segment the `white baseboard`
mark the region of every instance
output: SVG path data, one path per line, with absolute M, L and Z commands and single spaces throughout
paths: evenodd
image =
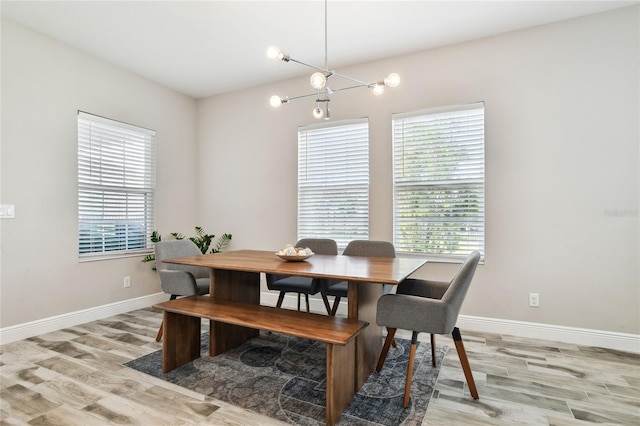
M 545 324 L 533 323 L 509 320 L 460 315 L 457 325 L 463 330 L 501 334 L 544 340 L 607 348 L 617 350 L 640 353 L 640 335 Z M 164 293 L 150 295 L 60 315 L 0 329 L 0 344 L 4 344 L 73 326 L 147 307 L 163 301 L 168 300 L 168 295 Z M 275 306 L 277 299 L 277 293 L 267 292 L 261 292 L 261 304 Z M 310 298 L 310 311 L 326 314 L 326 310 L 322 300 L 315 298 Z M 295 295 L 289 294 L 284 298 L 283 307 L 290 309 L 297 309 L 297 299 Z M 342 301 L 338 309 L 338 315 L 346 315 L 347 311 L 346 301 Z M 303 299 L 300 308 L 306 309 Z
M 112 316 L 151 306 L 169 299 L 169 295 L 162 292 L 154 294 L 95 307 L 30 322 L 7 327 L 0 328 L 0 344 L 8 343 L 70 327 Z
M 460 329 L 464 330 L 502 334 L 528 338 L 569 343 L 587 346 L 600 347 L 622 351 L 640 353 L 640 335 L 565 326 L 536 323 L 480 317 L 460 315 L 457 324 Z
M 520 337 L 577 344 L 579 345 L 600 347 L 617 350 L 640 353 L 640 335 L 553 325 L 491 318 L 459 315 L 457 326 L 462 330 L 510 335 Z M 261 304 L 275 306 L 277 299 L 277 293 L 261 292 Z M 310 311 L 326 314 L 324 303 L 319 299 L 313 297 L 310 301 Z M 297 297 L 292 294 L 287 294 L 282 306 L 291 309 L 297 309 Z M 346 315 L 347 309 L 346 301 L 341 301 L 338 311 L 338 315 Z M 307 309 L 303 300 L 301 300 L 301 309 Z

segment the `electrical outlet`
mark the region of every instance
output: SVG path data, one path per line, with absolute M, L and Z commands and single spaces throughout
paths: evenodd
M 0 204 L 0 218 L 15 218 L 15 205 L 2 204 L 1 206 Z
M 537 293 L 529 293 L 529 306 L 532 307 L 539 307 L 539 294 Z
M 130 288 L 131 286 L 131 278 L 129 276 L 125 276 L 123 281 L 124 283 L 124 288 Z

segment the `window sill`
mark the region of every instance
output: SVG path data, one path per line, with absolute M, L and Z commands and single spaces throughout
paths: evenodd
M 124 253 L 102 254 L 91 254 L 83 255 L 78 258 L 79 263 L 93 262 L 98 261 L 110 260 L 126 258 L 135 257 L 142 257 L 151 254 L 153 254 L 153 250 L 143 250 L 145 251 L 140 251 Z

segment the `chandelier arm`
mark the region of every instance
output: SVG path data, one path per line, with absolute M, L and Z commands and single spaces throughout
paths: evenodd
M 291 97 L 287 97 L 283 98 L 287 101 L 314 96 L 318 97 L 317 96 L 319 95 L 315 92 L 313 93 L 311 93 L 297 96 Z
M 315 66 L 292 58 L 288 58 L 291 62 L 295 62 L 302 65 L 321 71 L 328 74 L 334 74 L 333 72 L 327 69 Z
M 350 80 L 354 82 L 361 84 L 359 85 L 367 86 L 371 85 L 371 84 L 342 74 L 335 72 L 334 71 L 334 75 L 338 76 L 345 79 Z
M 357 79 L 340 73 L 316 66 L 297 60 L 293 58 L 289 58 L 290 61 L 309 67 L 328 74 L 336 76 L 358 83 L 363 86 L 371 86 L 377 83 L 367 83 L 363 81 Z
M 334 92 L 336 92 L 343 91 L 353 89 L 364 87 L 366 87 L 370 88 L 377 83 L 363 83 L 358 85 L 341 88 L 335 89 L 330 89 Z
M 357 85 L 334 89 L 332 87 L 331 91 L 332 93 L 337 92 L 349 90 L 364 87 L 371 87 L 377 83 L 363 83 Z M 301 95 L 293 97 L 285 97 L 286 101 L 294 100 L 314 96 L 319 97 L 317 92 Z M 319 92 L 322 94 L 326 94 L 326 90 Z

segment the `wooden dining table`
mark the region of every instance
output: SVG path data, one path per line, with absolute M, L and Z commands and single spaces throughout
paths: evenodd
M 217 299 L 254 304 L 260 304 L 260 273 L 334 279 L 348 282 L 348 318 L 355 318 L 369 323 L 368 327 L 356 337 L 354 390 L 357 392 L 373 371 L 382 347 L 382 328 L 376 324 L 376 312 L 377 300 L 383 295 L 383 284 L 396 285 L 402 281 L 426 263 L 425 259 L 402 257 L 390 258 L 335 255 L 315 255 L 304 261 L 284 261 L 271 251 L 255 250 L 238 250 L 164 260 L 163 262 L 210 268 L 210 296 Z M 234 325 L 211 321 L 209 353 L 214 356 L 236 347 L 251 338 L 257 336 L 258 331 Z

